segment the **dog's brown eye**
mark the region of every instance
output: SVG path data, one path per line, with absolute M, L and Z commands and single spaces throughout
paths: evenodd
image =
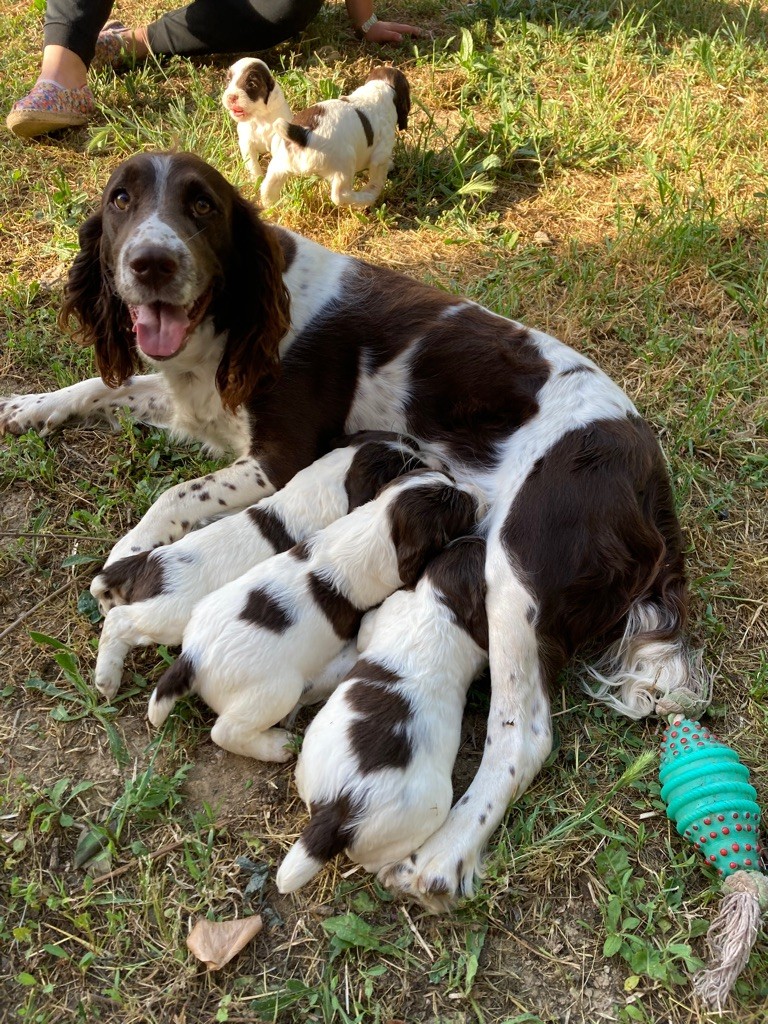
M 124 211 L 130 206 L 130 197 L 126 190 L 120 190 L 114 194 L 112 202 L 114 206 L 119 210 Z
M 213 204 L 206 196 L 199 196 L 192 202 L 193 210 L 196 215 L 205 216 L 213 212 L 214 208 Z

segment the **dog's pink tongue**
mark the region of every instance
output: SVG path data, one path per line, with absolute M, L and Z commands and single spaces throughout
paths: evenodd
M 137 307 L 134 316 L 134 327 L 138 346 L 149 357 L 169 357 L 178 352 L 184 341 L 190 322 L 183 307 L 158 302 Z

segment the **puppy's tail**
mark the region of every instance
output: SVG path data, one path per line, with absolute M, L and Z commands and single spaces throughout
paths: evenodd
M 308 882 L 322 867 L 329 860 L 341 852 L 353 841 L 355 829 L 350 820 L 353 815 L 348 797 L 342 796 L 335 800 L 313 806 L 311 821 L 298 840 L 289 851 L 278 870 L 276 881 L 279 892 L 284 893 L 293 892 Z
M 312 133 L 310 130 L 303 126 L 294 122 L 290 122 L 282 117 L 275 120 L 273 127 L 276 133 L 285 140 L 292 142 L 301 147 L 305 148 L 309 146 Z
M 163 725 L 177 700 L 188 693 L 193 687 L 196 671 L 192 658 L 183 652 L 173 665 L 163 674 L 151 696 L 148 707 L 148 718 L 154 726 L 159 727 Z

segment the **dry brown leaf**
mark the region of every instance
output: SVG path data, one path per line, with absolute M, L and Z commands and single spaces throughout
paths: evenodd
M 203 919 L 198 920 L 186 940 L 187 947 L 198 959 L 204 962 L 209 971 L 220 969 L 236 955 L 262 928 L 262 919 L 260 915 L 255 915 L 246 918 L 220 922 Z

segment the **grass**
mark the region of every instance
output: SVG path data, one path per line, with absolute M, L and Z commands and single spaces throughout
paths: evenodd
M 124 424 L 116 435 L 81 431 L 3 440 L 0 449 L 0 600 L 3 613 L 0 694 L 0 1020 L 53 1024 L 61 1020 L 161 1024 L 174 1020 L 545 1024 L 600 1021 L 694 1024 L 712 1019 L 693 1003 L 688 975 L 704 955 L 703 933 L 718 904 L 718 884 L 663 816 L 655 774 L 656 723 L 631 723 L 592 705 L 569 677 L 555 704 L 556 752 L 494 839 L 480 892 L 451 915 L 438 920 L 395 902 L 363 873 L 339 862 L 297 897 L 281 898 L 273 885 L 275 866 L 305 820 L 288 770 L 220 754 L 207 739 L 211 716 L 199 705 L 180 706 L 159 737 L 144 724 L 147 693 L 168 659 L 167 651 L 137 653 L 113 706 L 96 701 L 89 681 L 100 627 L 87 590 L 94 568 L 164 486 L 209 466 L 195 451 L 174 449 L 155 431 Z M 415 109 L 380 204 L 369 212 L 337 211 L 318 182 L 293 182 L 269 216 L 326 244 L 456 290 L 557 335 L 593 357 L 622 384 L 657 430 L 668 458 L 689 548 L 693 639 L 717 674 L 710 722 L 741 751 L 763 804 L 768 803 L 767 514 L 766 283 L 768 15 L 763 3 L 678 0 L 649 2 L 394 0 L 379 11 L 433 28 L 435 39 L 374 52 L 353 39 L 341 4 L 329 3 L 303 38 L 277 48 L 269 57 L 295 107 L 358 85 L 374 56 L 397 60 L 411 79 Z M 199 152 L 255 197 L 218 99 L 228 58 L 170 61 L 92 76 L 101 112 L 87 128 L 25 145 L 4 134 L 0 206 L 1 391 L 51 389 L 92 373 L 90 355 L 59 336 L 55 321 L 63 271 L 76 248 L 76 230 L 116 163 L 138 149 L 177 146 Z M 201 973 L 184 948 L 190 924 L 201 915 L 222 919 L 261 912 L 266 929 L 238 958 L 217 974 Z M 42 4 L 5 4 L 0 62 L 3 110 L 35 79 Z M 748 1024 L 766 1019 L 768 948 L 763 933 L 724 1020 Z M 465 788 L 482 753 L 487 694 L 480 686 L 471 693 L 456 776 L 456 793 Z M 126 1 L 117 11 L 131 21 L 152 6 Z

